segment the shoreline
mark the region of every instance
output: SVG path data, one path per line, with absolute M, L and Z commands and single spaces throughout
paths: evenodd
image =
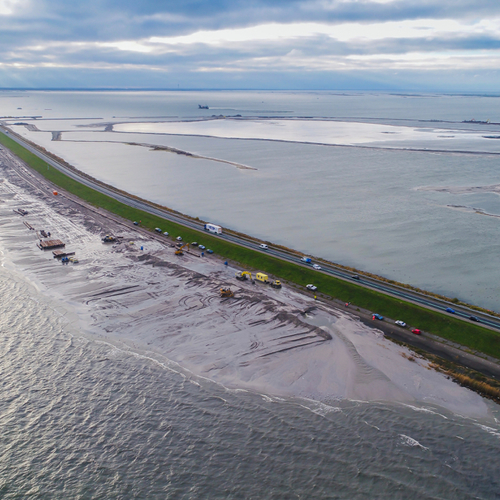
M 432 369 L 426 360 L 410 361 L 412 351 L 386 340 L 379 330 L 366 327 L 353 314 L 298 292 L 286 285 L 282 291 L 236 282 L 233 269 L 228 269 L 219 258 L 198 259 L 193 255 L 173 256 L 172 248 L 144 229 L 138 231 L 129 223 L 95 208 L 85 210 L 82 200 L 74 201 L 72 195 L 52 196 L 50 185 L 36 182 L 22 186 L 26 181 L 19 177 L 20 189 L 30 191 L 35 204 L 33 228 L 48 223 L 57 214 L 57 225 L 64 229 L 69 245 L 76 250 L 81 262 L 73 267 L 62 266 L 44 252 L 30 248 L 18 250 L 23 267 L 33 269 L 29 259 L 36 258 L 37 280 L 42 279 L 46 292 L 75 307 L 86 332 L 106 338 L 116 338 L 164 356 L 195 374 L 234 389 L 244 389 L 288 397 L 306 397 L 325 403 L 338 398 L 438 405 L 458 413 L 485 417 L 485 407 L 468 392 Z M 20 222 L 25 218 L 9 212 L 11 229 L 32 239 L 33 234 Z M 225 301 L 218 298 L 218 287 L 228 283 L 237 291 L 235 300 Z M 111 247 L 102 244 L 99 236 L 113 231 L 124 236 L 120 243 Z

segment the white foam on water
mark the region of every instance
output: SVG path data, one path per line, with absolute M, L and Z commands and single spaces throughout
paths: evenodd
M 403 404 L 403 406 L 410 408 L 415 411 L 419 412 L 428 413 L 432 414 L 437 415 L 447 420 L 449 418 L 444 415 L 436 411 L 426 407 L 419 407 L 408 404 Z
M 421 448 L 425 450 L 429 450 L 430 449 L 422 445 L 416 440 L 406 435 L 402 434 L 400 434 L 401 442 L 403 445 L 411 447 L 417 447 Z
M 477 426 L 487 432 L 487 433 L 492 435 L 500 439 L 500 433 L 498 429 L 495 429 L 488 426 L 482 424 L 476 423 Z

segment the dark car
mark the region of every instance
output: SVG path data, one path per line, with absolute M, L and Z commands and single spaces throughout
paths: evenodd
M 213 254 L 214 253 L 213 250 L 209 249 L 205 250 L 208 252 L 206 253 Z
M 447 309 L 446 307 L 446 312 L 453 314 L 455 314 L 455 310 L 449 307 Z
M 415 335 L 419 335 L 421 334 L 421 330 L 419 329 L 412 329 L 412 331 L 411 329 L 412 333 L 417 334 Z
M 476 322 L 480 322 L 479 318 L 478 318 L 475 316 L 469 316 L 469 320 Z
M 193 246 L 198 246 L 198 242 L 195 241 L 190 244 Z
M 360 280 L 360 276 L 358 275 L 353 275 L 352 274 L 351 279 Z
M 137 226 L 138 225 L 140 224 L 136 221 L 134 221 L 133 224 Z

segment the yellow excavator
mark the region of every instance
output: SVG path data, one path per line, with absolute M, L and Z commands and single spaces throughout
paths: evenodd
M 220 296 L 223 298 L 227 298 L 232 297 L 234 296 L 234 292 L 232 292 L 230 288 L 222 287 L 220 289 Z
M 247 279 L 248 279 L 251 281 L 253 281 L 251 272 L 246 271 L 237 271 L 235 275 L 237 280 L 244 281 Z
M 183 250 L 183 248 L 187 247 L 186 251 L 190 250 L 189 249 L 189 243 L 186 243 L 183 245 L 175 251 L 175 255 L 177 255 L 181 256 L 185 253 L 181 250 Z

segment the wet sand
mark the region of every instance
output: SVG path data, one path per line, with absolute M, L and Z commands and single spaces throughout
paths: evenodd
M 230 389 L 255 391 L 273 397 L 306 397 L 329 405 L 341 400 L 388 401 L 421 406 L 437 411 L 441 408 L 466 416 L 485 418 L 489 415 L 487 404 L 480 396 L 454 383 L 430 368 L 427 361 L 414 356 L 412 352 L 385 339 L 381 331 L 369 327 L 347 312 L 333 308 L 287 286 L 278 291 L 262 285 L 238 282 L 234 277 L 235 270 L 215 256 L 200 257 L 197 249 L 181 257 L 175 256 L 171 240 L 144 232 L 114 216 L 88 210 L 85 205 L 64 195 L 52 196 L 52 188 L 27 171 L 20 176 L 9 165 L 16 161 L 6 151 L 0 151 L 0 245 L 3 265 L 27 278 L 41 293 L 53 299 L 54 308 L 60 308 L 65 320 L 78 326 L 83 335 L 115 344 L 156 360 L 191 377 L 203 377 Z M 53 237 L 65 241 L 67 250 L 76 252 L 79 263 L 64 265 L 36 247 L 37 234 L 23 225 L 25 221 L 35 228 L 50 231 Z M 235 293 L 235 298 L 220 299 L 220 286 L 230 286 Z M 115 245 L 103 244 L 100 238 L 110 233 L 121 238 Z M 23 218 L 12 211 L 22 207 L 30 213 Z

